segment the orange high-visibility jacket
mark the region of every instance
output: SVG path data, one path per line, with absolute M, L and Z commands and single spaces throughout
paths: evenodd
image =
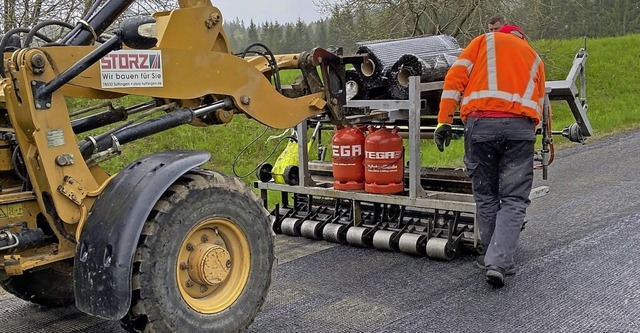
M 511 34 L 498 32 L 485 34 L 475 38 L 462 52 L 447 74 L 445 79 L 438 117 L 438 123 L 451 124 L 456 107 L 460 104 L 460 113 L 462 121 L 466 121 L 466 116 L 475 111 L 497 111 L 511 113 L 532 118 L 538 125 L 545 95 L 545 74 L 544 65 L 540 57 L 526 41 Z

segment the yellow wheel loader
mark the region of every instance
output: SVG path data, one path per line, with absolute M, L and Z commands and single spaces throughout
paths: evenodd
M 295 54 L 275 55 L 263 44 L 250 44 L 240 56 L 231 53 L 222 25 L 222 13 L 207 0 L 178 0 L 179 8 L 149 16 L 119 19 L 133 0 L 98 0 L 77 24 L 47 20 L 30 28 L 18 27 L 5 32 L 0 41 L 4 61 L 0 63 L 0 285 L 15 297 L 46 306 L 74 305 L 87 314 L 110 320 L 120 320 L 129 332 L 237 332 L 248 328 L 265 302 L 274 268 L 274 232 L 452 260 L 462 247 L 476 249 L 479 240 L 474 218 L 475 208 L 467 180 L 457 172 L 437 173 L 420 165 L 420 138 L 438 122 L 423 111 L 422 91 L 438 94 L 442 82 L 420 83 L 420 77 L 409 77 L 410 100 L 346 101 L 345 67 L 359 68 L 368 61 L 368 54 L 345 56 L 319 48 Z M 108 173 L 103 162 L 120 155 L 129 143 L 184 125 L 211 126 L 227 124 L 238 114 L 279 130 L 297 127 L 298 144 L 307 147 L 307 118 L 338 126 L 394 124 L 407 128 L 409 166 L 404 178 L 406 190 L 395 196 L 332 189 L 331 163 L 308 160 L 305 149 L 298 149 L 300 157 L 275 164 L 299 168 L 297 186 L 270 181 L 256 182 L 261 199 L 239 179 L 202 167 L 210 159 L 210 152 L 183 150 L 158 151 L 144 156 L 116 172 Z M 544 173 L 551 159 L 551 135 L 560 135 L 580 143 L 593 132 L 586 116 L 584 66 L 587 52 L 579 52 L 567 80 L 547 83 L 548 99 L 566 99 L 577 122 L 560 133 L 550 130 L 550 109 L 543 112 L 541 165 Z M 95 99 L 103 103 L 70 113 L 68 99 Z M 297 69 L 302 74 L 290 85 L 282 85 L 278 77 L 281 69 Z M 130 95 L 146 97 L 142 102 L 114 107 L 112 100 Z M 271 214 L 266 209 L 268 191 L 281 192 L 281 200 Z M 47 35 L 55 25 L 69 30 L 58 40 Z M 581 78 L 581 88 L 573 83 Z
M 114 174 L 108 174 L 101 165 L 107 159 L 119 156 L 127 143 L 185 124 L 200 126 L 226 124 L 238 113 L 274 128 L 290 128 L 310 117 L 324 115 L 339 124 L 342 114 L 345 59 L 319 48 L 298 54 L 274 56 L 270 51 L 249 58 L 232 55 L 222 25 L 222 13 L 207 0 L 179 0 L 179 9 L 124 20 L 117 28 L 108 30 L 133 0 L 100 0 L 78 25 L 49 20 L 30 28 L 18 28 L 7 31 L 0 41 L 5 60 L 0 65 L 0 94 L 0 285 L 14 296 L 45 306 L 75 305 L 83 312 L 110 320 L 121 320 L 126 329 L 133 332 L 237 332 L 249 326 L 264 303 L 271 282 L 274 265 L 273 233 L 268 213 L 254 192 L 238 179 L 202 167 L 210 158 L 209 152 L 181 150 L 160 151 L 141 158 Z M 300 69 L 303 75 L 297 85 L 284 87 L 271 84 L 279 69 Z M 104 100 L 102 105 L 70 114 L 66 98 Z M 128 95 L 146 96 L 148 100 L 136 105 L 113 107 L 110 100 Z M 70 29 L 59 41 L 46 35 L 47 27 L 57 25 Z

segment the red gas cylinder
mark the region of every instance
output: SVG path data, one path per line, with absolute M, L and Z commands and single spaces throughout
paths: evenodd
M 364 188 L 364 150 L 365 136 L 362 130 L 355 127 L 347 126 L 336 132 L 332 139 L 332 156 L 333 166 L 334 188 L 341 190 L 360 190 Z
M 404 165 L 403 142 L 401 136 L 397 133 L 398 129 L 396 126 L 391 132 L 384 127 L 377 130 L 369 126 L 369 134 L 366 138 L 365 143 L 365 191 L 370 193 L 385 194 L 391 194 L 403 192 L 404 188 Z

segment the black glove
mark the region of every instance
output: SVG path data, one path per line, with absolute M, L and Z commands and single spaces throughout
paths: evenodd
M 450 124 L 438 124 L 434 132 L 434 140 L 437 147 L 440 152 L 443 152 L 445 147 L 449 146 L 452 136 L 452 130 Z

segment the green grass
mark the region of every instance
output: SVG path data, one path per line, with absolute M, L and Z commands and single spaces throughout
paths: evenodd
M 589 56 L 586 64 L 588 117 L 594 129 L 596 138 L 602 136 L 638 127 L 640 123 L 640 95 L 637 91 L 640 87 L 640 61 L 636 58 L 640 51 L 640 35 L 635 34 L 621 37 L 592 39 L 587 41 L 587 49 Z M 560 80 L 565 78 L 573 60 L 573 56 L 578 49 L 584 46 L 584 41 L 580 39 L 554 40 L 537 42 L 536 46 L 545 59 L 548 80 Z M 554 102 L 553 115 L 553 124 L 554 130 L 559 130 L 573 122 L 573 118 L 568 107 Z
M 594 139 L 640 127 L 640 62 L 636 59 L 640 51 L 640 35 L 636 34 L 613 38 L 601 38 L 587 40 L 588 58 L 585 65 L 586 71 L 588 118 L 594 130 Z M 543 40 L 534 42 L 534 46 L 543 57 L 545 64 L 547 80 L 564 80 L 570 69 L 577 51 L 585 46 L 584 39 L 572 39 L 568 40 Z M 461 141 L 456 141 L 441 155 L 429 142 L 423 150 L 422 163 L 426 165 L 445 166 L 462 166 L 463 145 Z M 576 121 L 573 116 L 566 102 L 554 101 L 552 105 L 553 115 L 552 124 L 553 130 L 561 130 Z M 559 148 L 574 144 L 562 137 L 554 136 L 554 142 Z
M 103 165 L 110 172 L 116 172 L 133 160 L 141 156 L 167 149 L 197 149 L 211 152 L 213 158 L 204 166 L 232 174 L 232 163 L 237 159 L 236 172 L 240 175 L 250 174 L 244 179 L 248 184 L 255 180 L 252 170 L 263 161 L 273 162 L 285 145 L 286 141 L 281 142 L 272 156 L 268 155 L 279 141 L 275 140 L 266 142 L 267 136 L 281 133 L 282 131 L 267 129 L 264 135 L 250 146 L 250 142 L 266 129 L 264 125 L 237 114 L 229 124 L 206 127 L 184 126 L 126 145 L 123 154 L 120 158 L 110 160 Z M 630 35 L 625 37 L 593 39 L 588 42 L 589 58 L 587 62 L 587 93 L 589 108 L 588 115 L 597 137 L 639 127 L 640 123 L 640 94 L 638 90 L 640 83 L 640 62 L 636 59 L 640 51 L 640 35 Z M 571 66 L 575 54 L 579 48 L 583 46 L 583 41 L 579 39 L 570 40 L 545 40 L 534 42 L 535 46 L 543 56 L 546 65 L 548 80 L 564 79 Z M 463 151 L 462 140 L 453 141 L 443 154 L 438 152 L 431 140 L 423 140 L 421 164 L 431 166 L 462 166 L 462 157 Z M 560 130 L 574 121 L 569 109 L 562 103 L 553 103 L 553 126 L 555 130 Z M 284 71 L 281 76 L 283 84 L 290 83 L 297 75 L 297 71 Z M 85 101 L 70 101 L 72 108 L 80 108 L 86 106 Z M 332 133 L 324 133 L 323 143 L 328 146 Z M 114 103 L 131 103 L 134 98 L 128 97 Z M 565 139 L 557 137 L 555 143 L 569 142 Z M 244 154 L 238 154 L 246 147 Z

